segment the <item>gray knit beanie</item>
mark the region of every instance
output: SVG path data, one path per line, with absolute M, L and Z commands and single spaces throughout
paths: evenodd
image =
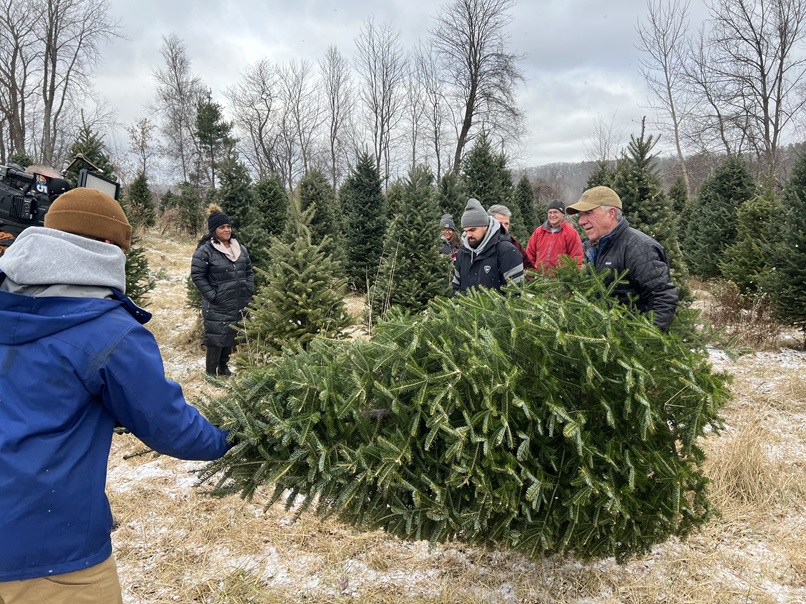
M 454 231 L 457 231 L 456 227 L 451 214 L 447 213 L 442 216 L 440 223 L 440 228 L 445 229 L 450 229 Z
M 479 227 L 488 226 L 489 222 L 489 216 L 479 201 L 474 198 L 469 198 L 466 207 L 461 219 L 461 225 L 463 228 L 470 227 Z
M 565 215 L 565 206 L 563 202 L 558 199 L 554 199 L 549 202 L 547 210 L 551 210 L 554 209 L 559 211 Z

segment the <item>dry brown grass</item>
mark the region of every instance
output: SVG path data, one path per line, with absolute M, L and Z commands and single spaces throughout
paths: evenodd
M 721 436 L 711 435 L 703 444 L 709 457 L 706 469 L 721 516 L 684 543 L 674 539 L 655 548 L 652 553 L 619 566 L 611 559 L 583 563 L 563 555 L 533 562 L 517 554 L 451 543 L 435 545 L 397 540 L 380 531 L 360 532 L 333 519 L 323 520 L 306 513 L 293 523 L 294 512 L 277 505 L 264 509 L 263 494 L 250 503 L 234 497 L 215 500 L 192 488 L 194 464 L 148 454 L 124 460 L 122 456 L 141 450 L 143 445 L 131 435 L 115 436 L 110 457 L 108 491 L 119 529 L 112 536 L 127 604 L 199 603 L 274 604 L 318 603 L 425 604 L 452 603 L 607 604 L 661 602 L 667 604 L 806 603 L 806 444 L 806 354 L 791 352 L 787 355 L 764 353 L 749 355 L 723 368 L 733 373 L 735 398 L 725 410 L 727 428 Z M 144 240 L 159 284 L 149 309 L 156 315 L 149 325 L 161 344 L 169 377 L 179 380 L 188 395 L 213 392 L 216 387 L 203 379 L 203 350 L 185 301 L 184 282 L 195 243 L 147 233 Z M 363 299 L 350 298 L 347 306 L 360 318 Z
M 691 288 L 697 292 L 707 291 L 708 295 L 703 297 L 703 317 L 714 326 L 723 329 L 728 336 L 735 337 L 739 345 L 751 347 L 760 350 L 771 350 L 778 346 L 784 328 L 774 317 L 772 301 L 765 295 L 743 295 L 731 281 L 719 281 L 707 284 L 699 282 Z
M 716 450 L 706 465 L 706 472 L 713 482 L 711 489 L 713 502 L 723 511 L 735 504 L 753 507 L 769 507 L 774 500 L 780 497 L 782 483 L 781 470 L 770 461 L 763 448 L 775 438 L 765 426 L 763 408 L 747 414 L 732 437 L 728 433 L 722 436 L 723 443 L 716 456 Z

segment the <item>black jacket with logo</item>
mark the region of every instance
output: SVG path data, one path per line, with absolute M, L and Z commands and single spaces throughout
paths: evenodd
M 487 234 L 477 248 L 473 249 L 469 247 L 463 237 L 463 245 L 459 248 L 454 266 L 454 275 L 452 285 L 453 293 L 462 292 L 471 287 L 481 286 L 500 290 L 503 285 L 508 282 L 518 282 L 524 277 L 524 271 L 523 260 L 521 254 L 511 241 L 510 237 L 497 221 L 491 218 Z

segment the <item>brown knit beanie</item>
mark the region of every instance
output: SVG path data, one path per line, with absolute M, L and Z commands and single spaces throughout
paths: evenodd
M 95 189 L 80 187 L 71 190 L 59 196 L 51 205 L 45 216 L 44 226 L 50 228 L 91 238 L 110 241 L 126 252 L 131 246 L 131 227 L 119 203 L 104 192 Z

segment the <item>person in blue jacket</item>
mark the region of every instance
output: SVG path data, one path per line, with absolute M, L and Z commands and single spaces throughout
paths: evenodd
M 118 421 L 152 449 L 182 459 L 210 461 L 228 451 L 227 433 L 209 423 L 194 407 L 186 403 L 180 385 L 165 378 L 161 355 L 153 335 L 141 325 L 151 317 L 125 297 L 125 252 L 131 245 L 131 228 L 119 204 L 104 192 L 79 187 L 61 195 L 50 207 L 42 227 L 28 227 L 0 259 L 0 511 L 0 603 L 59 602 L 109 604 L 123 602 L 110 537 L 113 521 L 105 490 L 108 458 L 114 426 Z

